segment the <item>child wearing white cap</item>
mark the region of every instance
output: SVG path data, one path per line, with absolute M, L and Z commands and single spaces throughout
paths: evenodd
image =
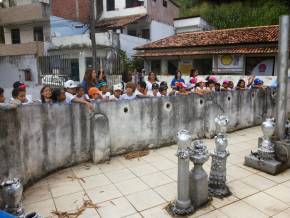
M 120 98 L 122 94 L 122 86 L 121 84 L 117 84 L 113 86 L 113 95 L 111 95 L 109 96 L 109 100 L 120 100 Z

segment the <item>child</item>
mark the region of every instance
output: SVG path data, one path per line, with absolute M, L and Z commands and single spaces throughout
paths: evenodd
M 12 94 L 13 100 L 9 102 L 12 104 L 15 105 L 21 105 L 27 102 L 26 96 L 26 92 L 25 89 L 21 88 L 15 88 L 12 90 Z
M 67 104 L 71 104 L 71 102 L 73 102 L 82 104 L 86 105 L 91 111 L 93 109 L 93 105 L 85 100 L 77 98 L 75 95 L 76 93 L 76 89 L 77 85 L 74 81 L 70 80 L 67 80 L 64 85 L 66 90 L 65 95 L 66 96 L 65 100 Z
M 258 78 L 256 78 L 253 83 L 252 88 L 257 89 L 261 89 L 265 88 L 263 80 L 262 80 Z
M 217 82 L 215 84 L 215 91 L 221 91 L 221 84 Z
M 4 89 L 0 87 L 0 103 L 5 103 Z
M 85 95 L 85 91 L 82 85 L 78 85 L 76 89 L 76 96 L 77 98 L 85 100 L 89 102 L 90 100 L 89 101 L 89 97 L 86 93 Z
M 199 78 L 197 81 L 196 87 L 196 91 L 207 90 L 206 86 L 206 82 L 203 78 Z
M 227 91 L 230 90 L 229 85 L 229 80 L 224 80 L 222 86 L 221 90 L 223 91 Z
M 13 88 L 15 89 L 17 88 L 24 89 L 24 90 L 26 94 L 26 88 L 29 87 L 25 84 L 20 82 L 21 81 L 17 81 L 13 84 Z M 33 103 L 33 99 L 31 95 L 26 95 L 26 99 L 24 103 L 25 104 L 29 104 Z M 13 99 L 10 100 L 13 101 Z
M 242 79 L 240 79 L 237 84 L 236 89 L 237 90 L 242 90 L 246 89 L 246 85 L 244 80 Z
M 147 86 L 146 82 L 142 81 L 141 80 L 138 84 L 137 89 L 135 92 L 136 97 L 142 98 L 147 97 Z
M 98 85 L 99 90 L 103 93 L 100 94 L 102 95 L 102 99 L 105 100 L 109 100 L 110 95 L 111 95 L 109 91 L 108 90 L 108 85 L 106 81 L 100 81 Z
M 215 81 L 210 79 L 209 79 L 206 84 L 207 84 L 207 90 L 209 91 L 213 91 L 214 93 L 215 89 Z
M 119 98 L 122 100 L 131 100 L 136 98 L 135 91 L 135 86 L 133 82 L 128 82 L 126 85 L 125 92 L 126 90 L 125 94 L 124 94 Z
M 65 90 L 62 88 L 57 88 L 53 90 L 52 93 L 52 102 L 55 103 L 64 103 L 66 99 Z
M 47 85 L 43 86 L 43 87 L 40 92 L 41 99 L 41 103 L 52 103 L 52 90 L 50 86 Z
M 159 87 L 158 83 L 153 83 L 152 86 L 152 92 L 150 94 L 151 97 L 161 97 L 161 94 L 159 92 Z
M 167 89 L 168 91 L 168 86 L 166 82 L 164 81 L 163 81 L 160 83 L 159 92 L 162 98 L 162 96 L 168 96 L 168 92 Z
M 102 92 L 98 89 L 96 87 L 93 87 L 89 88 L 88 92 L 89 96 L 92 101 L 98 101 L 102 100 Z
M 120 100 L 120 98 L 122 94 L 122 84 L 117 84 L 113 86 L 113 95 L 110 95 L 109 100 Z
M 177 84 L 176 82 L 176 86 L 177 92 L 176 91 L 175 95 L 188 95 L 189 94 L 186 89 L 187 89 L 187 87 L 184 83 L 180 82 L 178 82 Z
M 228 86 L 230 90 L 234 90 L 234 85 L 233 81 L 230 80 L 228 84 Z

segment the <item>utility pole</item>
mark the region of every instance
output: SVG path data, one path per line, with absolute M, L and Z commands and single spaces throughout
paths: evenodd
M 91 36 L 92 52 L 92 62 L 93 66 L 92 66 L 96 71 L 97 73 L 97 67 L 96 60 L 97 58 L 96 43 L 95 33 L 96 31 L 95 27 L 96 23 L 96 9 L 97 5 L 96 4 L 96 0 L 90 0 L 91 11 L 90 12 L 90 32 Z

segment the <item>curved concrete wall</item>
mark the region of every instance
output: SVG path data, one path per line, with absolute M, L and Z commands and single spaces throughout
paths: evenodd
M 274 104 L 273 91 L 269 90 L 256 90 L 213 93 L 201 96 L 197 95 L 141 99 L 131 101 L 109 102 L 104 102 L 96 105 L 94 113 L 90 112 L 84 107 L 80 105 L 37 105 L 25 106 L 14 109 L 0 108 L 0 180 L 6 177 L 20 177 L 24 184 L 28 184 L 54 171 L 82 162 L 90 160 L 97 162 L 105 160 L 110 156 L 124 153 L 133 150 L 164 145 L 174 143 L 177 131 L 183 128 L 190 130 L 194 138 L 203 137 L 213 137 L 215 132 L 214 119 L 218 114 L 225 113 L 230 119 L 229 131 L 240 129 L 260 124 L 265 116 L 273 115 Z

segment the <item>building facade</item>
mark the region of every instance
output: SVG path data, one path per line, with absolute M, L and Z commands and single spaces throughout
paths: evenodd
M 197 68 L 200 74 L 205 75 L 213 73 L 217 75 L 247 75 L 270 76 L 276 75 L 278 66 L 276 65 L 277 60 L 278 46 L 279 26 L 274 25 L 270 26 L 252 27 L 194 32 L 193 31 L 181 33 L 135 48 L 138 52 L 136 56 L 144 58 L 145 66 L 148 71 L 152 70 L 159 74 L 173 74 L 178 70 L 185 74 L 189 74 L 190 69 Z

